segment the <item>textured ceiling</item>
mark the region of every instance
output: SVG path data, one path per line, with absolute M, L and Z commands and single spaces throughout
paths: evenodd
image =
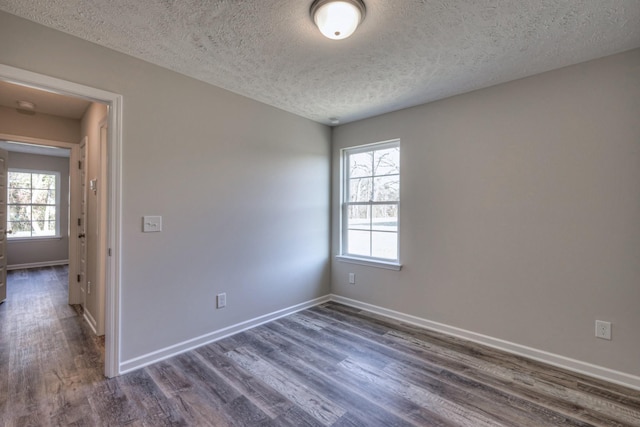
M 309 16 L 310 0 L 0 0 L 0 9 L 201 80 L 319 122 L 329 124 L 329 118 L 336 117 L 343 123 L 435 100 L 619 52 L 640 47 L 640 0 L 365 0 L 367 12 L 364 22 L 351 38 L 334 42 L 321 36 Z

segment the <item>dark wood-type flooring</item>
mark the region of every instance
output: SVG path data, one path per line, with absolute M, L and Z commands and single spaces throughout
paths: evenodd
M 0 426 L 74 426 L 154 426 L 175 425 L 208 426 L 534 426 L 640 426 L 640 392 L 596 380 L 334 303 L 329 303 L 294 314 L 115 379 L 103 379 L 103 342 L 93 337 L 78 308 L 68 306 L 65 267 L 11 271 L 8 280 L 8 301 L 0 305 Z

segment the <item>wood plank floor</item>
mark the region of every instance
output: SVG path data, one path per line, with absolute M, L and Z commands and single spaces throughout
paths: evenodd
M 333 303 L 319 306 L 272 322 L 115 379 L 102 378 L 103 346 L 82 320 L 78 309 L 67 305 L 66 272 L 64 267 L 11 271 L 8 280 L 8 301 L 0 305 L 0 426 L 125 426 L 402 426 L 640 426 L 640 392 L 596 380 Z

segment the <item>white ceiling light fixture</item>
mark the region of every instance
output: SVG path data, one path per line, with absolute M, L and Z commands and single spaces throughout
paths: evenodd
M 35 111 L 35 104 L 29 101 L 19 100 L 17 101 L 16 102 L 18 107 L 17 108 L 22 110 L 29 111 Z
M 16 101 L 17 106 L 16 111 L 19 113 L 29 115 L 34 115 L 36 106 L 33 102 L 23 100 L 20 100 Z
M 311 6 L 310 12 L 313 20 L 320 30 L 322 34 L 328 38 L 336 40 L 344 39 L 353 34 L 364 18 L 366 10 L 365 5 L 362 0 L 315 0 Z

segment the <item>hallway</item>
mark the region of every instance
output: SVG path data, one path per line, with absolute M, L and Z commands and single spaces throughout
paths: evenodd
M 8 293 L 6 301 L 0 305 L 0 408 L 0 425 L 19 425 L 68 424 L 82 419 L 83 415 L 91 412 L 88 400 L 89 394 L 83 392 L 83 385 L 103 380 L 103 348 L 102 339 L 93 336 L 90 329 L 80 314 L 80 307 L 68 306 L 67 266 L 59 266 L 24 270 L 9 271 L 7 275 Z

